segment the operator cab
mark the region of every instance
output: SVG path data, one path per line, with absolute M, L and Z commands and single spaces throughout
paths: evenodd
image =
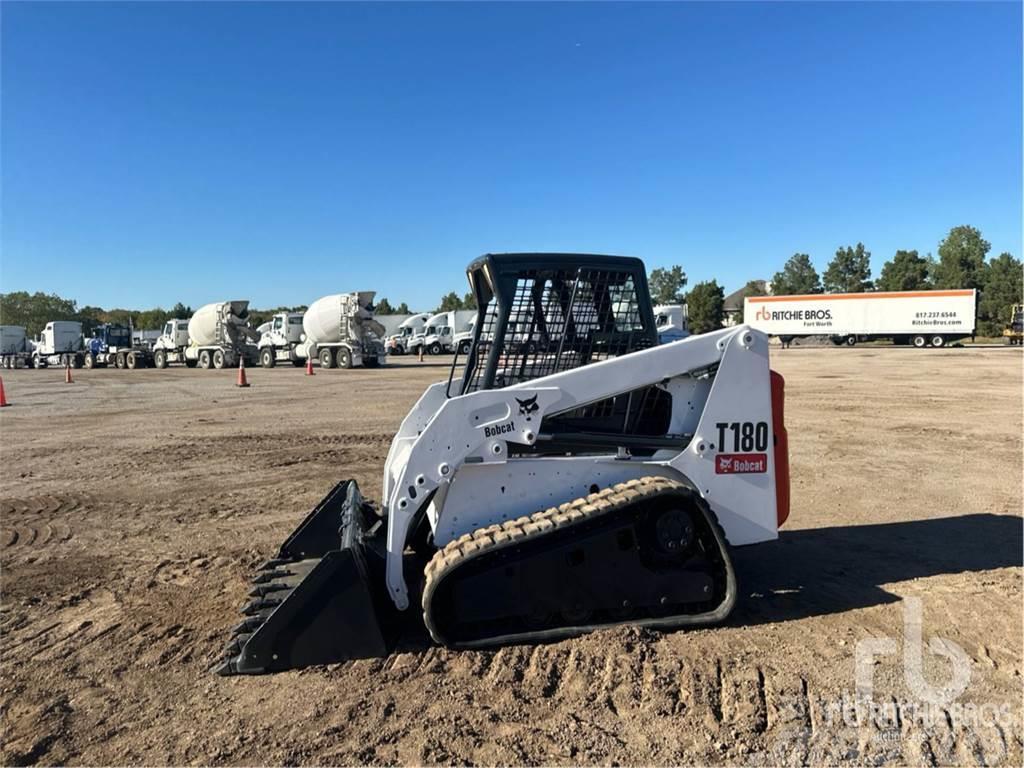
M 457 348 L 449 384 L 449 395 L 507 387 L 659 345 L 658 336 L 643 261 L 630 257 L 566 254 L 488 254 L 471 263 L 466 272 L 479 308 L 460 384 L 452 386 L 460 360 Z M 659 386 L 646 386 L 545 418 L 540 430 L 544 438 L 531 447 L 509 446 L 511 451 L 532 453 L 600 450 L 624 444 L 623 435 L 636 436 L 635 454 L 653 452 L 657 438 L 666 438 L 671 416 L 671 396 Z
M 461 395 L 481 389 L 501 388 L 657 345 L 657 334 L 643 261 L 630 257 L 566 254 L 488 254 L 470 263 L 466 273 L 477 303 L 477 317 L 462 379 Z

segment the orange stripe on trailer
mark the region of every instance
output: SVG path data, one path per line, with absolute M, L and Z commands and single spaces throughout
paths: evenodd
M 777 527 L 781 527 L 788 518 L 790 509 L 790 479 L 788 449 L 788 436 L 784 423 L 784 378 L 772 369 L 770 377 L 772 415 L 772 424 L 774 436 L 774 454 L 777 512 Z
M 746 299 L 752 303 L 760 303 L 790 301 L 816 301 L 862 299 L 886 299 L 970 296 L 974 294 L 973 288 L 965 290 L 925 291 L 903 292 L 875 292 L 836 294 L 819 294 L 784 296 L 749 297 Z

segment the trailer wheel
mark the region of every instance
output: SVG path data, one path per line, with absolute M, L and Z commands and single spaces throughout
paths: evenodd
M 209 350 L 202 350 L 199 355 L 198 362 L 199 367 L 203 369 L 210 369 L 212 364 L 211 360 L 211 356 Z
M 115 358 L 115 365 L 117 369 L 124 369 L 126 366 L 126 359 L 124 353 L 118 353 Z
M 318 356 L 320 367 L 325 369 L 334 368 L 336 364 L 335 356 L 332 349 L 328 348 L 324 348 L 319 351 Z M 341 353 L 339 349 L 339 358 Z
M 135 370 L 137 367 L 141 367 L 139 364 L 139 359 L 135 352 L 129 352 L 126 356 L 126 367 L 131 370 Z
M 264 368 L 273 368 L 276 363 L 276 357 L 273 349 L 269 347 L 266 347 L 260 351 L 260 365 Z
M 912 339 L 912 343 L 915 348 L 921 349 L 927 347 L 927 340 L 925 336 L 921 335 L 915 335 Z
M 856 345 L 857 339 L 855 335 L 850 335 L 845 338 L 844 342 L 847 346 L 852 347 Z
M 161 349 L 155 351 L 154 356 L 154 363 L 155 367 L 159 369 L 163 369 L 167 367 L 166 352 Z
M 940 348 L 944 346 L 945 342 L 945 338 L 941 335 L 934 335 L 931 339 L 931 344 L 933 347 Z
M 225 358 L 224 354 L 222 350 L 219 349 L 214 351 L 212 359 L 213 365 L 214 368 L 220 370 L 224 368 L 225 364 Z
M 83 367 L 88 370 L 90 370 L 94 368 L 96 360 L 95 361 L 95 356 L 91 351 L 85 354 L 83 361 Z
M 348 369 L 352 367 L 352 359 L 350 350 L 343 347 L 338 349 L 336 355 L 337 363 L 337 367 L 344 369 Z

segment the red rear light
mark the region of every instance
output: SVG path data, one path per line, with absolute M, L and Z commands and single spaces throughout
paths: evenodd
M 770 371 L 772 416 L 774 439 L 774 455 L 777 509 L 777 526 L 781 527 L 788 517 L 790 508 L 790 482 L 788 452 L 788 437 L 784 422 L 784 391 L 785 385 L 784 378 L 775 371 Z

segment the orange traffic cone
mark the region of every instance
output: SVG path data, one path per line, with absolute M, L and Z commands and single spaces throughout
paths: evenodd
M 244 363 L 244 358 L 240 357 L 239 362 L 238 376 L 236 386 L 239 387 L 249 387 L 250 385 L 247 381 Z
M 312 376 L 316 374 L 315 373 L 313 367 L 312 357 L 311 356 L 307 358 L 305 374 L 308 376 Z
M 6 398 L 2 377 L 0 377 L 0 407 L 7 407 L 10 405 Z
M 68 384 L 74 383 L 73 381 L 70 362 L 67 362 L 65 368 L 66 373 L 65 378 L 65 383 Z

